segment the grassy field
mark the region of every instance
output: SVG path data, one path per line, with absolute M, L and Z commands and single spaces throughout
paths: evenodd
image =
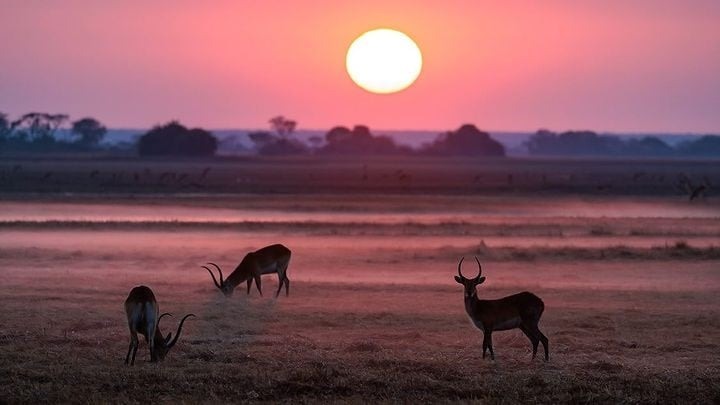
M 469 167 L 426 161 L 426 174 L 439 173 L 431 182 L 415 172 L 407 190 L 394 186 L 384 194 L 327 185 L 296 193 L 297 178 L 272 186 L 283 192 L 270 193 L 259 179 L 253 189 L 228 193 L 230 172 L 256 171 L 267 164 L 269 178 L 282 175 L 280 169 L 264 162 L 215 163 L 206 178 L 211 185 L 202 191 L 158 188 L 154 191 L 131 185 L 105 188 L 78 183 L 65 195 L 62 182 L 103 162 L 90 161 L 75 165 L 47 162 L 57 183 L 12 183 L 0 196 L 0 402 L 186 402 L 295 401 L 320 402 L 477 401 L 493 403 L 719 403 L 720 393 L 720 206 L 712 196 L 691 203 L 680 193 L 648 186 L 640 193 L 597 191 L 590 174 L 577 190 L 463 189 L 455 179 L 456 172 L 471 173 Z M 487 280 L 479 289 L 480 298 L 495 298 L 529 289 L 543 299 L 547 307 L 539 326 L 550 340 L 550 361 L 531 360 L 531 345 L 518 330 L 494 333 L 495 361 L 482 359 L 482 333 L 472 326 L 464 313 L 462 287 L 453 281 L 459 256 L 480 257 Z M 130 341 L 122 303 L 132 287 L 143 284 L 153 288 L 162 312 L 173 312 L 174 318 L 163 319 L 162 332 L 172 332 L 182 314 L 193 312 L 178 343 L 163 363 L 150 363 L 147 347 L 142 341 L 134 368 L 122 364 Z M 292 283 L 289 297 L 271 298 L 278 282 L 273 275 L 263 277 L 264 297 L 239 289 L 231 299 L 223 297 L 200 266 L 210 260 L 230 269 L 249 251 L 271 243 L 283 243 L 293 251 L 289 272 Z M 362 166 L 351 162 L 323 166 L 310 164 L 304 173 L 334 173 L 333 183 L 362 173 Z M 712 175 L 700 163 L 656 165 L 639 166 L 646 174 L 657 170 L 699 177 Z M 18 163 L 27 177 L 43 171 L 25 162 L 4 163 L 5 179 Z M 202 161 L 189 164 L 155 162 L 151 173 L 176 165 L 202 173 Z M 145 162 L 123 162 L 124 172 L 142 172 Z M 601 177 L 621 170 L 584 164 Z M 572 171 L 572 162 L 553 168 L 558 174 Z M 465 274 L 477 271 L 466 259 Z M 495 168 L 498 180 L 510 174 Z
M 720 172 L 716 169 L 718 161 L 706 160 L 685 161 L 650 159 L 640 161 L 617 159 L 602 160 L 470 158 L 422 158 L 400 157 L 374 158 L 349 157 L 331 158 L 308 157 L 278 158 L 229 157 L 210 160 L 180 160 L 121 158 L 97 158 L 69 159 L 4 156 L 0 168 L 0 187 L 7 193 L 40 193 L 187 194 L 305 194 L 372 193 L 461 195 L 483 193 L 503 194 L 528 193 L 535 195 L 581 194 L 590 195 L 688 195 L 685 186 L 679 187 L 680 182 L 688 181 L 695 186 L 702 184 L 720 185 Z

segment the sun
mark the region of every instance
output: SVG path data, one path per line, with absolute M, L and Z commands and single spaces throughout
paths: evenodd
M 360 87 L 370 92 L 384 94 L 398 92 L 410 86 L 418 77 L 422 68 L 422 55 L 419 48 L 411 38 L 402 32 L 390 29 L 376 29 L 364 33 L 354 40 L 348 50 L 346 58 L 346 68 L 351 79 Z

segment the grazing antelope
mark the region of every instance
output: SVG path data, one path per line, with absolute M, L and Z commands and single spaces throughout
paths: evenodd
M 533 360 L 536 356 L 539 341 L 543 343 L 545 354 L 545 361 L 549 360 L 548 340 L 537 326 L 544 309 L 544 303 L 540 298 L 529 292 L 524 292 L 494 300 L 484 300 L 478 299 L 476 287 L 485 281 L 485 277 L 481 277 L 482 269 L 479 260 L 475 257 L 479 267 L 479 275 L 472 279 L 465 278 L 461 272 L 461 266 L 464 258 L 461 259 L 458 265 L 458 276 L 455 276 L 455 280 L 464 286 L 464 301 L 467 314 L 474 325 L 484 333 L 483 345 L 483 359 L 489 349 L 491 359 L 494 360 L 494 354 L 492 344 L 492 332 L 518 328 L 528 337 L 533 347 Z
M 151 289 L 145 286 L 138 286 L 132 289 L 126 300 L 124 305 L 127 316 L 131 338 L 127 356 L 126 354 L 125 364 L 134 365 L 135 358 L 138 346 L 138 333 L 144 336 L 149 346 L 151 358 L 151 362 L 161 361 L 176 343 L 179 337 L 184 323 L 187 318 L 195 315 L 190 313 L 181 319 L 174 340 L 171 332 L 164 338 L 159 327 L 160 320 L 166 315 L 173 316 L 168 313 L 159 314 L 159 306 Z
M 278 274 L 279 284 L 275 297 L 278 296 L 284 284 L 287 297 L 289 294 L 289 279 L 287 276 L 287 270 L 291 255 L 291 251 L 286 247 L 280 244 L 275 244 L 260 249 L 256 251 L 248 253 L 227 279 L 223 279 L 222 269 L 214 263 L 208 263 L 216 268 L 219 272 L 220 282 L 218 283 L 213 272 L 207 266 L 203 266 L 210 274 L 216 287 L 219 289 L 228 297 L 232 296 L 234 289 L 243 282 L 247 280 L 247 294 L 249 294 L 253 280 L 255 281 L 258 291 L 262 297 L 261 280 L 261 275 L 276 273 Z

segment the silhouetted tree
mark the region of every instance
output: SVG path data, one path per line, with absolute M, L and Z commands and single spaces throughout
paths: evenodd
M 101 124 L 100 122 L 93 118 L 87 117 L 73 122 L 71 132 L 79 138 L 77 142 L 84 146 L 96 146 L 103 138 L 107 131 L 106 127 Z
M 720 156 L 720 135 L 706 135 L 694 140 L 682 142 L 677 147 L 678 152 L 683 155 L 692 156 L 715 157 Z
M 625 150 L 626 148 L 625 154 L 637 156 L 669 156 L 675 153 L 674 149 L 662 140 L 656 137 L 644 137 L 641 139 L 631 139 L 626 141 Z
M 282 116 L 277 116 L 269 120 L 273 133 L 265 131 L 260 131 L 249 133 L 248 136 L 255 144 L 259 154 L 264 155 L 293 155 L 308 153 L 308 147 L 296 139 L 289 139 L 289 135 L 295 130 L 297 123 Z
M 432 155 L 477 156 L 505 156 L 505 151 L 503 145 L 490 137 L 488 133 L 481 131 L 472 124 L 465 124 L 455 131 L 450 131 L 440 135 L 433 143 L 424 147 L 421 152 Z
M 546 130 L 539 130 L 535 135 L 531 136 L 526 145 L 530 154 L 551 155 L 582 154 L 588 155 L 597 154 L 603 154 L 602 149 L 603 149 L 602 142 L 594 132 L 586 131 L 572 131 L 559 134 Z
M 373 136 L 367 126 L 361 125 L 356 125 L 352 131 L 345 127 L 340 126 L 332 128 L 326 135 L 326 145 L 318 150 L 318 153 L 325 154 L 354 155 L 393 155 L 408 154 L 412 152 L 409 148 L 397 146 L 391 138 L 387 136 Z
M 616 136 L 599 135 L 591 131 L 569 131 L 559 134 L 546 130 L 539 130 L 525 143 L 530 154 L 541 155 L 563 155 L 570 156 L 574 155 L 591 156 L 669 156 L 674 154 L 675 150 L 657 137 L 645 137 L 641 139 L 635 139 L 623 140 Z
M 205 130 L 200 128 L 193 128 L 188 131 L 184 146 L 184 150 L 188 152 L 187 155 L 202 156 L 213 156 L 217 149 L 217 138 L 213 136 L 211 132 Z
M 173 121 L 167 124 L 155 127 L 145 134 L 140 137 L 138 141 L 138 151 L 141 156 L 210 156 L 214 155 L 217 149 L 217 140 L 213 134 L 205 130 L 197 128 L 189 130 L 177 121 Z
M 563 147 L 567 153 L 572 152 L 584 155 L 618 155 L 623 153 L 624 149 L 623 141 L 619 137 L 606 135 L 601 136 L 592 131 L 568 131 L 560 134 L 558 137 L 559 142 Z
M 353 132 L 349 128 L 342 126 L 337 126 L 329 130 L 326 134 L 326 141 L 328 144 L 346 141 L 353 136 Z
M 557 134 L 551 131 L 544 129 L 540 129 L 527 140 L 524 143 L 530 154 L 553 154 L 547 151 L 554 150 L 557 146 Z
M 24 115 L 17 120 L 12 122 L 10 128 L 18 138 L 39 144 L 50 144 L 55 143 L 54 134 L 57 130 L 69 117 L 64 114 L 53 114 L 33 112 Z
M 297 122 L 292 120 L 287 119 L 281 115 L 271 118 L 269 121 L 273 130 L 282 138 L 283 138 L 291 134 L 295 129 L 297 125 Z
M 5 113 L 0 112 L 0 142 L 2 142 L 9 136 L 10 132 L 10 123 Z

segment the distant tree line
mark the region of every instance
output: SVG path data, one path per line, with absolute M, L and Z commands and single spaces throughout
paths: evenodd
M 686 156 L 705 157 L 720 156 L 720 136 L 708 135 L 692 140 L 682 142 L 674 147 L 656 137 L 649 136 L 638 139 L 622 139 L 616 136 L 606 135 L 600 135 L 591 131 L 570 131 L 559 133 L 546 130 L 539 130 L 526 141 L 525 145 L 531 155 L 560 156 L 614 156 L 657 157 Z
M 281 116 L 275 116 L 268 121 L 270 127 L 269 131 L 255 131 L 248 133 L 249 139 L 254 143 L 257 153 L 265 156 L 311 155 L 329 156 L 333 155 L 352 156 L 422 155 L 431 156 L 505 156 L 504 147 L 486 133 L 469 124 L 463 125 L 457 130 L 440 134 L 436 140 L 418 150 L 405 146 L 397 145 L 391 137 L 384 135 L 374 135 L 367 126 L 357 125 L 351 129 L 343 126 L 334 127 L 325 134 L 324 140 L 317 137 L 310 139 L 311 146 L 291 136 L 297 127 L 297 122 Z M 212 156 L 217 152 L 218 140 L 212 133 L 199 128 L 188 129 L 175 120 L 164 125 L 157 126 L 141 136 L 137 144 L 137 151 L 142 156 Z
M 720 156 L 720 136 L 716 135 L 706 135 L 694 140 L 681 142 L 675 148 L 680 155 L 687 156 L 712 157 L 716 157 Z
M 309 140 L 314 147 L 309 147 L 298 140 L 289 138 L 292 130 L 282 132 L 277 128 L 285 128 L 285 118 L 281 116 L 270 120 L 272 131 L 262 131 L 252 132 L 247 135 L 255 143 L 258 153 L 262 155 L 275 155 L 312 154 L 326 156 L 333 155 L 348 156 L 352 155 L 359 156 L 419 155 L 434 156 L 505 156 L 505 150 L 502 144 L 493 139 L 486 133 L 469 124 L 464 125 L 455 131 L 449 131 L 439 135 L 435 141 L 416 150 L 407 146 L 397 145 L 391 137 L 384 135 L 374 135 L 366 125 L 356 125 L 352 129 L 342 126 L 333 127 L 325 134 L 324 146 L 322 138 L 314 137 Z M 292 121 L 291 129 L 295 129 L 295 122 Z
M 73 138 L 69 140 L 58 139 L 55 135 L 59 128 L 69 120 L 69 116 L 65 114 L 55 114 L 36 112 L 27 113 L 14 120 L 10 120 L 6 114 L 0 112 L 0 151 L 80 151 L 96 149 L 108 130 L 101 123 L 93 118 L 83 118 L 71 123 L 70 132 Z
M 107 133 L 107 128 L 95 118 L 87 117 L 70 122 L 68 115 L 33 112 L 25 114 L 14 120 L 10 120 L 6 114 L 0 112 L 0 151 L 29 152 L 78 152 L 99 150 L 101 142 Z M 142 156 L 213 156 L 217 150 L 218 142 L 211 132 L 198 128 L 188 129 L 175 120 L 164 125 L 157 126 L 139 137 L 136 147 L 138 153 Z M 69 122 L 70 139 L 62 139 L 57 136 L 58 130 Z
M 470 157 L 505 156 L 505 147 L 487 133 L 470 124 L 461 125 L 458 129 L 439 134 L 435 140 L 416 149 L 398 144 L 389 136 L 373 134 L 367 126 L 357 125 L 352 128 L 337 126 L 330 129 L 323 137 L 313 136 L 307 144 L 292 136 L 298 123 L 281 115 L 269 119 L 269 130 L 249 132 L 248 137 L 253 143 L 258 154 L 266 156 L 299 155 L 338 156 L 466 156 Z M 650 136 L 637 139 L 623 139 L 617 136 L 601 135 L 591 131 L 570 131 L 558 133 L 542 129 L 536 132 L 524 143 L 530 155 L 559 156 L 625 156 L 670 157 L 675 156 L 720 157 L 720 136 L 708 135 L 671 146 L 659 138 Z M 12 120 L 5 114 L 0 112 L 0 151 L 54 152 L 98 150 L 108 129 L 96 119 L 88 117 L 69 122 L 69 115 L 31 112 Z M 134 147 L 140 156 L 214 156 L 218 149 L 219 141 L 214 134 L 201 128 L 188 128 L 176 121 L 154 127 L 139 137 Z M 67 123 L 70 139 L 59 139 L 55 134 Z

